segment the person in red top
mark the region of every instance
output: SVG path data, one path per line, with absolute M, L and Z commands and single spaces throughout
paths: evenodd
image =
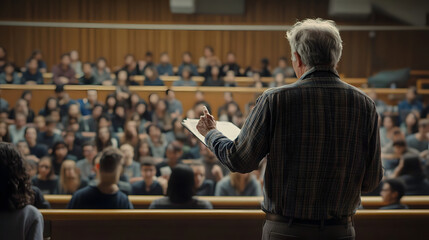
M 70 65 L 71 61 L 70 56 L 68 53 L 61 55 L 61 59 L 60 64 L 59 64 L 53 67 L 52 70 L 53 77 L 52 79 L 54 84 L 58 85 L 71 84 L 77 84 L 76 74 L 72 67 Z

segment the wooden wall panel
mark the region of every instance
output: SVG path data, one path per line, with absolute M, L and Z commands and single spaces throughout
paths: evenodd
M 319 17 L 324 18 L 331 18 L 328 13 L 329 0 L 245 0 L 245 13 L 241 15 L 185 14 L 171 14 L 168 0 L 89 0 L 91 1 L 80 0 L 2 0 L 0 11 L 0 20 L 54 21 L 117 22 L 157 23 L 218 24 L 292 24 L 298 19 Z M 353 19 L 342 19 L 340 18 L 334 19 L 340 23 L 349 24 L 380 24 L 401 23 L 389 17 L 374 12 L 365 18 Z
M 14 62 L 21 67 L 34 49 L 41 49 L 49 68 L 58 63 L 60 55 L 73 49 L 79 50 L 82 61 L 95 61 L 99 56 L 107 57 L 109 66 L 114 67 L 122 64 L 124 56 L 128 53 L 133 53 L 138 59 L 142 59 L 146 51 L 152 51 L 155 57 L 155 61 L 159 62 L 159 54 L 165 51 L 169 52 L 173 65 L 179 65 L 181 61 L 181 56 L 184 51 L 190 51 L 193 55 L 195 64 L 202 53 L 204 46 L 209 45 L 214 47 L 216 55 L 224 62 L 227 52 L 232 51 L 236 53 L 238 62 L 244 67 L 251 66 L 257 69 L 260 65 L 260 59 L 265 57 L 269 58 L 273 67 L 275 66 L 279 57 L 285 56 L 290 60 L 290 48 L 284 32 L 272 31 L 190 31 L 154 30 L 95 29 L 59 28 L 33 27 L 0 27 L 0 45 L 5 46 L 8 51 L 9 60 Z M 377 32 L 375 38 L 370 38 L 368 31 L 341 31 L 344 46 L 342 58 L 338 67 L 339 72 L 348 77 L 367 77 L 376 72 L 385 69 L 394 69 L 408 67 L 415 69 L 429 69 L 429 46 L 426 42 L 429 38 L 429 31 L 403 31 Z

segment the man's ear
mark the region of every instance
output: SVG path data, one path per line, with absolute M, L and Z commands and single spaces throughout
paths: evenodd
M 300 56 L 297 52 L 295 52 L 293 53 L 297 62 L 298 66 L 298 67 L 302 67 L 303 64 Z

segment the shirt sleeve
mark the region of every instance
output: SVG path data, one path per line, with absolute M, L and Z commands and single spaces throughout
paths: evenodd
M 376 111 L 374 106 L 371 123 L 373 125 L 369 141 L 368 156 L 361 190 L 363 192 L 369 192 L 373 190 L 378 187 L 381 180 L 383 176 L 383 170 L 381 161 L 380 138 L 379 134 L 378 117 L 379 117 Z
M 44 222 L 42 214 L 38 211 L 36 211 L 36 215 L 31 225 L 26 234 L 26 239 L 41 240 L 43 240 L 43 234 Z
M 212 130 L 206 135 L 205 140 L 211 151 L 213 151 L 217 157 L 227 168 L 233 172 L 247 173 L 257 169 L 260 161 L 266 156 L 269 151 L 270 141 L 270 111 L 269 102 L 266 94 L 263 94 L 258 100 L 254 108 L 246 120 L 238 137 L 233 142 L 224 136 L 221 132 L 216 129 Z

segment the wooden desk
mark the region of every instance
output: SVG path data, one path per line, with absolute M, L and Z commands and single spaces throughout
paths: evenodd
M 77 239 L 81 240 L 90 239 L 207 239 L 260 239 L 265 215 L 261 210 L 41 210 L 45 221 L 50 221 L 49 229 L 52 239 Z M 354 218 L 354 224 L 356 231 L 356 239 L 376 240 L 385 239 L 425 239 L 429 234 L 429 210 L 359 210 Z

